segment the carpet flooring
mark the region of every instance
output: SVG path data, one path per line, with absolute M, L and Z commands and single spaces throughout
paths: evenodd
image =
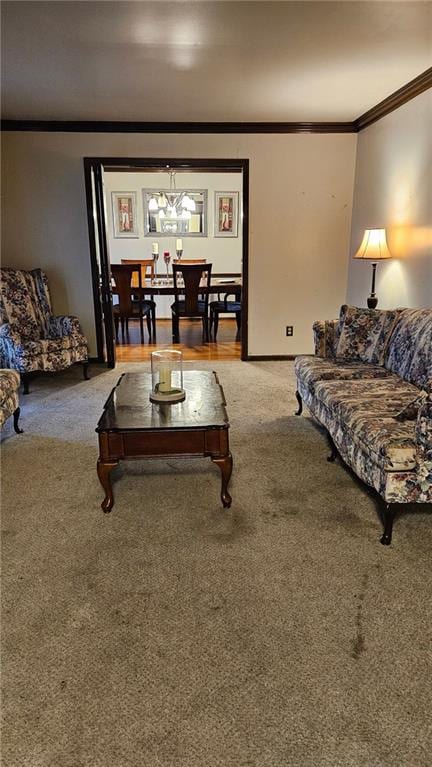
M 114 371 L 94 370 L 91 382 L 81 382 L 79 370 L 33 381 L 30 396 L 21 398 L 23 435 L 15 435 L 9 421 L 2 436 L 3 544 L 3 767 L 425 767 L 431 765 L 431 576 L 432 516 L 424 511 L 402 515 L 396 522 L 392 547 L 379 545 L 380 527 L 373 496 L 340 464 L 328 464 L 326 438 L 307 416 L 295 417 L 293 364 L 222 362 L 216 365 L 228 401 L 234 469 L 231 485 L 233 508 L 223 511 L 219 498 L 219 472 L 209 459 L 125 463 L 117 473 L 114 511 L 105 516 L 100 509 L 103 494 L 96 476 L 97 438 L 94 429 L 107 395 L 123 370 L 147 369 L 147 365 L 121 365 Z M 196 363 L 188 367 L 212 369 L 212 363 Z

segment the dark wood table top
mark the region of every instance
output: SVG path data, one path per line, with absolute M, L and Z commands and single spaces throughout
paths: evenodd
M 146 280 L 142 287 L 131 287 L 131 294 L 137 295 L 142 294 L 143 296 L 156 295 L 175 295 L 176 291 L 179 295 L 185 292 L 181 287 L 175 290 L 172 278 L 163 282 L 164 277 L 159 277 L 157 282 Z M 242 282 L 241 277 L 223 278 L 212 277 L 210 288 L 205 285 L 200 286 L 200 293 L 219 294 L 234 293 L 240 296 L 242 289 Z M 118 291 L 114 285 L 111 292 L 116 295 Z
M 99 433 L 106 431 L 142 430 L 182 430 L 220 428 L 227 429 L 229 424 L 224 394 L 215 372 L 199 371 L 184 371 L 183 385 L 186 392 L 186 398 L 182 403 L 157 405 L 150 402 L 149 398 L 152 382 L 150 373 L 127 373 L 122 375 L 105 404 L 103 413 L 95 430 Z

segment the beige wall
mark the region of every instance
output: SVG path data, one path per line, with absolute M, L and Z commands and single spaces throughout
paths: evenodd
M 249 352 L 253 355 L 295 354 L 312 350 L 311 322 L 314 318 L 333 317 L 345 298 L 346 290 L 356 144 L 356 134 L 304 135 L 226 135 L 27 133 L 3 133 L 3 264 L 27 268 L 40 266 L 46 270 L 50 279 L 55 312 L 78 313 L 95 354 L 95 338 L 82 157 L 87 156 L 250 158 L 250 266 Z M 294 338 L 285 338 L 286 324 L 294 325 Z
M 432 91 L 428 90 L 359 134 L 354 194 L 351 246 L 351 255 L 358 249 L 365 228 L 386 228 L 389 247 L 395 258 L 377 265 L 377 292 L 380 308 L 403 306 L 412 307 L 430 307 L 432 303 Z M 371 285 L 371 262 L 350 259 L 347 298 L 349 303 L 364 307 Z

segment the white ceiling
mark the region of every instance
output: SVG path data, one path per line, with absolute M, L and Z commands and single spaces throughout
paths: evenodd
M 233 1 L 125 2 L 56 2 L 2 2 L 2 92 L 3 118 L 85 120 L 199 121 L 351 121 L 432 65 L 432 2 L 237 2 Z

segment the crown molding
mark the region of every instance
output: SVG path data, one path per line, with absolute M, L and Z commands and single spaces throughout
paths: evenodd
M 431 67 L 366 112 L 359 116 L 353 123 L 354 128 L 357 132 L 362 130 L 393 111 L 397 109 L 423 92 L 432 87 L 432 67 Z
M 1 131 L 68 132 L 127 133 L 159 133 L 234 134 L 266 134 L 305 133 L 350 133 L 355 131 L 352 122 L 150 122 L 128 121 L 66 121 L 24 120 L 2 119 L 1 124 Z
M 3 119 L 1 123 L 1 131 L 109 133 L 166 133 L 199 134 L 308 134 L 355 133 L 361 131 L 425 91 L 432 87 L 432 66 L 353 121 L 341 122 L 151 122 L 129 121 L 91 121 L 27 120 Z

